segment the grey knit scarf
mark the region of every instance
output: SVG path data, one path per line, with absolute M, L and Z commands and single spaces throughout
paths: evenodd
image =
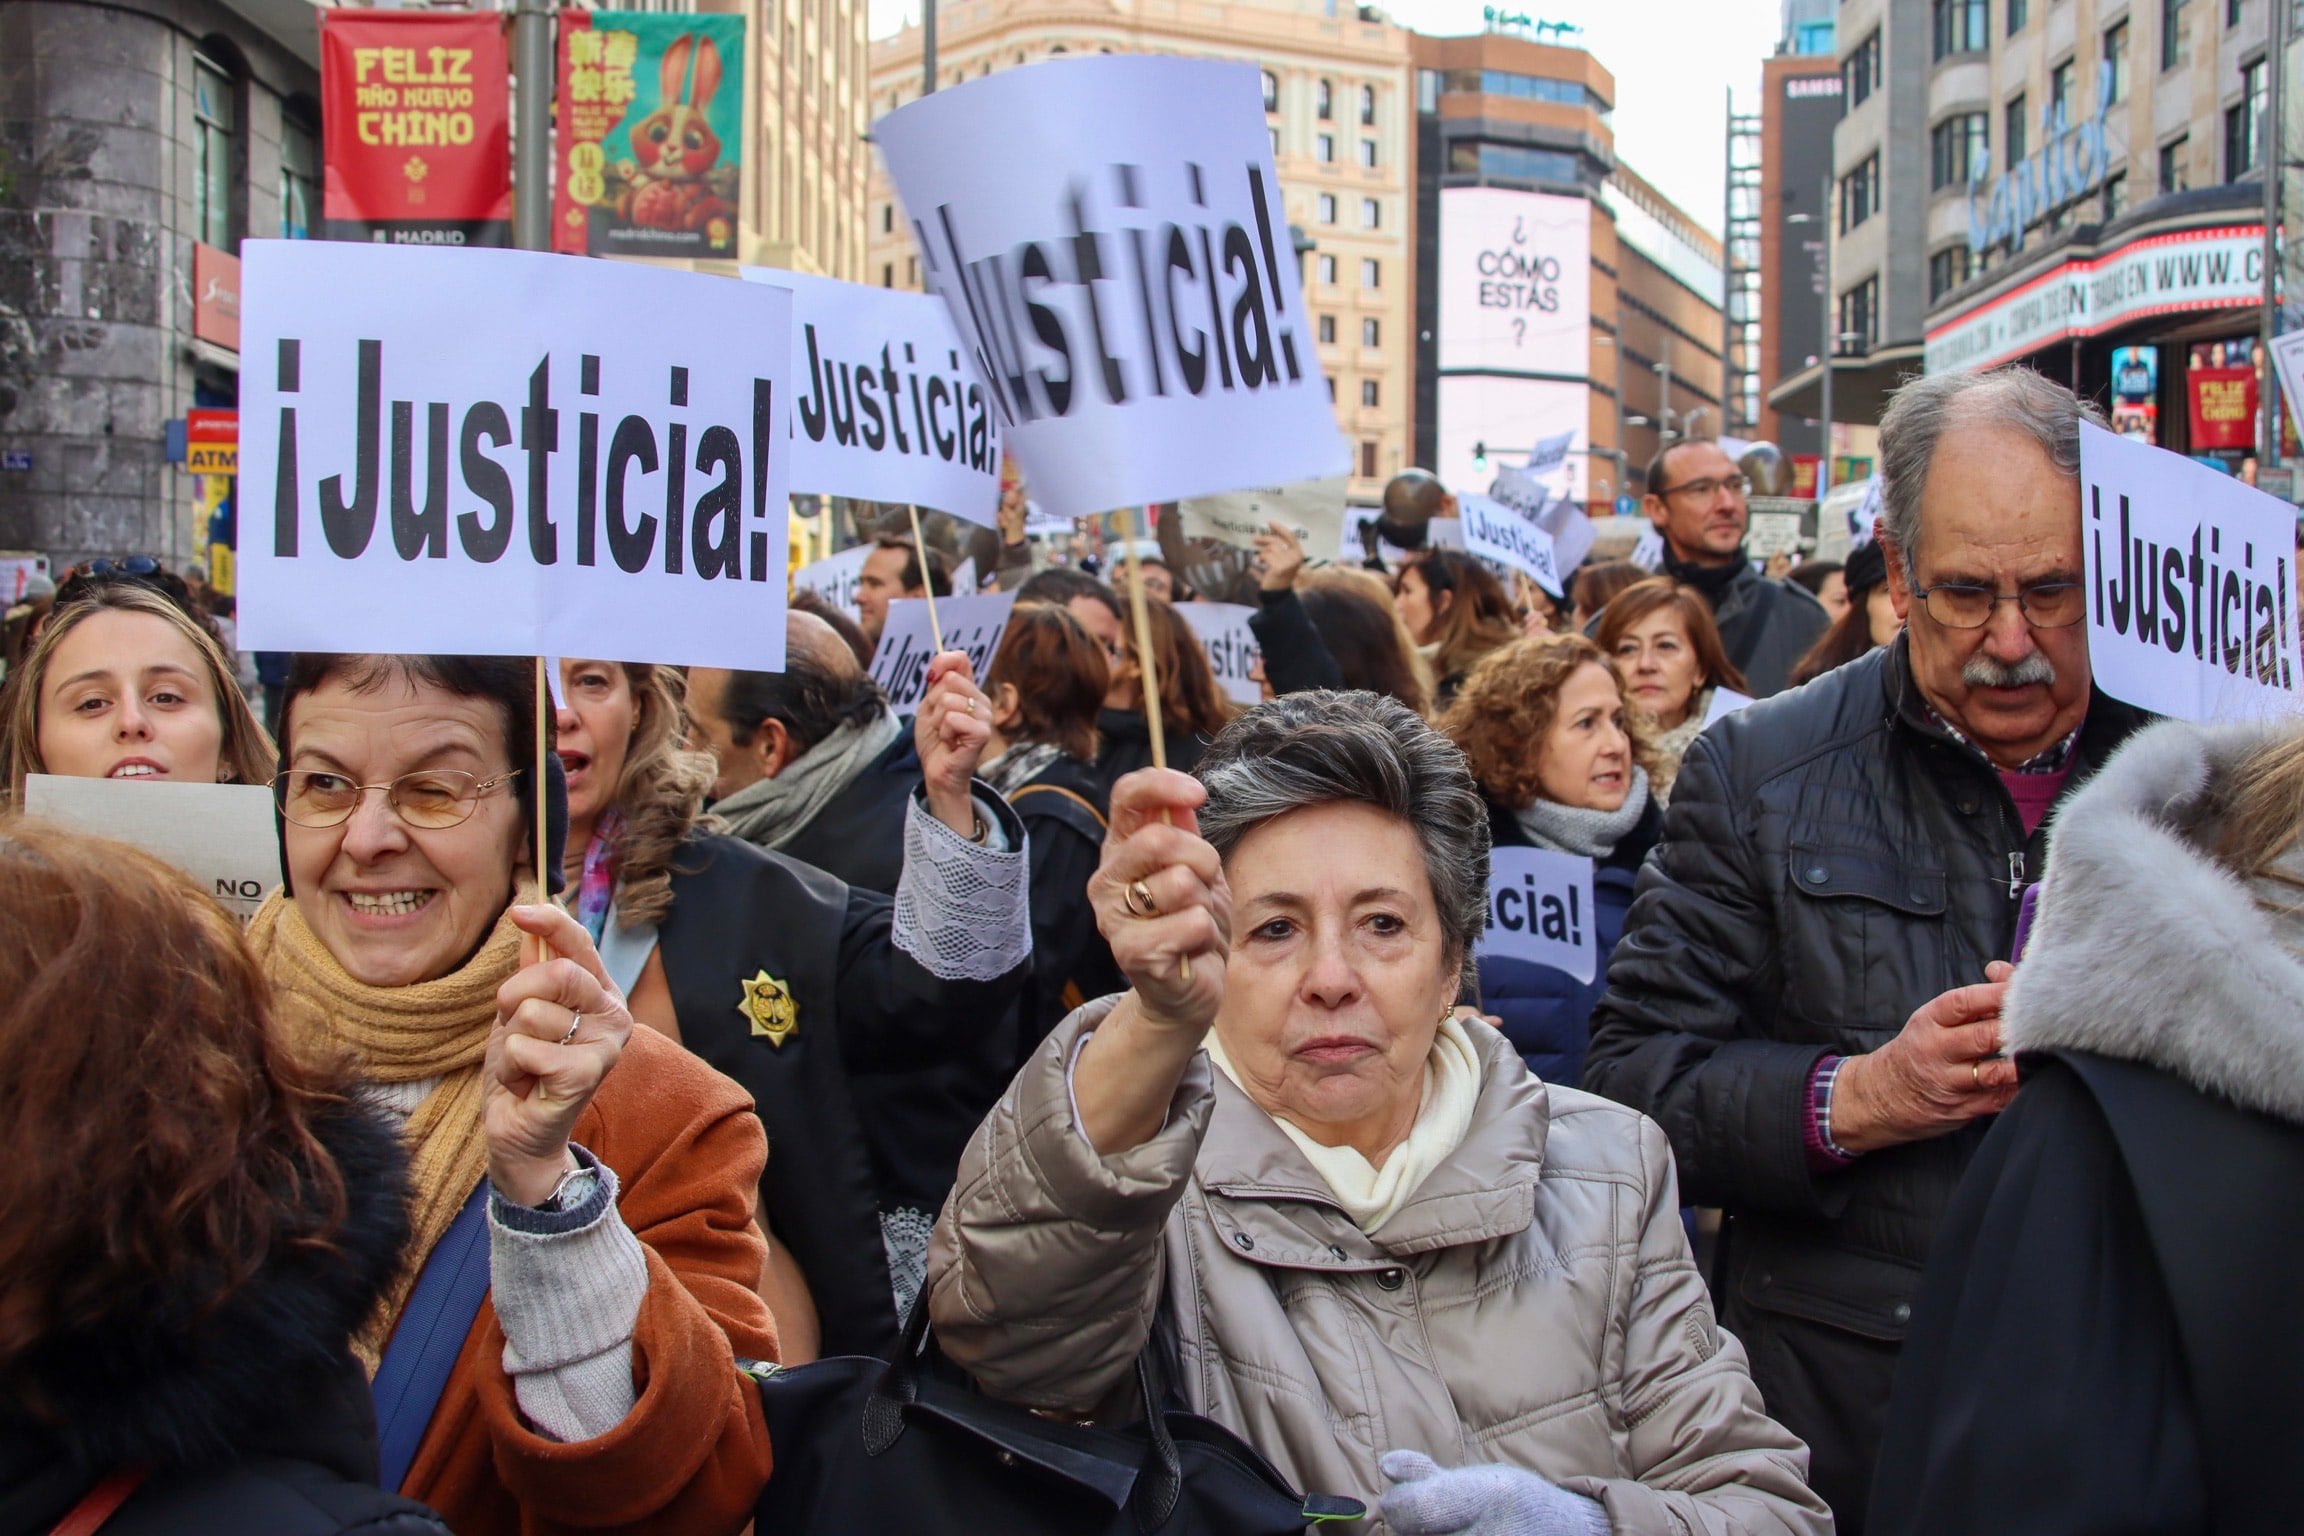
M 1631 787 L 1622 806 L 1613 812 L 1568 806 L 1541 798 L 1513 813 L 1521 830 L 1539 847 L 1598 859 L 1607 857 L 1640 821 L 1650 797 L 1646 770 L 1634 766 Z
M 736 837 L 765 848 L 778 848 L 797 835 L 828 803 L 897 739 L 903 727 L 893 714 L 884 711 L 874 719 L 844 724 L 773 777 L 762 779 L 713 804 L 710 809 Z

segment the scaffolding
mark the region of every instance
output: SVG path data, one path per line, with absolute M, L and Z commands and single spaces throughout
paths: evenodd
M 1761 305 L 1761 117 L 1756 113 L 1738 113 L 1732 89 L 1727 93 L 1725 143 L 1723 356 L 1723 436 L 1748 437 L 1756 433 L 1760 417 Z

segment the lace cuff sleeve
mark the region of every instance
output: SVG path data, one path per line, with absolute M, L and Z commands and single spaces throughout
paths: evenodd
M 976 843 L 952 831 L 928 812 L 917 792 L 907 804 L 904 865 L 894 897 L 894 944 L 939 980 L 990 982 L 1023 964 L 1030 956 L 1029 865 L 1023 828 L 1003 806 L 998 814 L 1008 849 Z

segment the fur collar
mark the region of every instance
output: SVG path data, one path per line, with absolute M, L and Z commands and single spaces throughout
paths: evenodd
M 2304 1124 L 2304 912 L 2280 910 L 2304 902 L 2304 891 L 2242 878 L 2208 856 L 2221 831 L 2213 813 L 2214 791 L 2260 744 L 2294 725 L 2199 726 L 2170 721 L 2137 733 L 2056 815 L 2042 901 L 2004 1013 L 2008 1048 L 2015 1051 L 2079 1050 L 2156 1067 L 2249 1109 Z M 2304 875 L 2304 846 L 2282 856 L 2282 871 Z
M 45 1341 L 0 1398 L 0 1441 L 43 1441 L 60 1461 L 99 1472 L 130 1463 L 191 1469 L 233 1461 L 257 1448 L 297 1440 L 314 1412 L 333 1411 L 349 1376 L 365 1396 L 347 1347 L 397 1269 L 408 1226 L 404 1156 L 395 1133 L 369 1108 L 355 1102 L 315 1121 L 315 1132 L 339 1163 L 347 1189 L 346 1218 L 335 1239 L 341 1255 L 282 1248 L 215 1313 L 198 1316 L 186 1280 L 161 1277 L 132 1314 L 61 1331 Z M 25 1423 L 16 1406 L 35 1397 L 53 1404 L 62 1428 Z

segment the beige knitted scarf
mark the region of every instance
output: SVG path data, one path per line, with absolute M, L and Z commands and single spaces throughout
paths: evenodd
M 403 1268 L 355 1346 L 372 1370 L 426 1259 L 486 1171 L 482 1067 L 496 1012 L 496 992 L 520 964 L 523 935 L 505 914 L 465 966 L 438 979 L 400 987 L 375 987 L 354 979 L 311 931 L 295 903 L 276 890 L 251 920 L 246 936 L 261 965 L 282 996 L 309 1005 L 281 1010 L 325 1029 L 325 1040 L 352 1052 L 364 1079 L 384 1085 L 438 1079 L 404 1127 L 412 1180 L 411 1239 Z M 536 900 L 532 887 L 515 899 Z

